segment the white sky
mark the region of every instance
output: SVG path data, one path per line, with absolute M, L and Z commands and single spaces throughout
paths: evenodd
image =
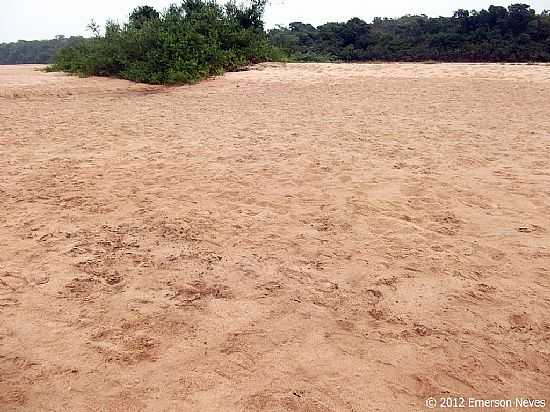
M 65 0 L 0 0 L 1 7 L 0 16 L 0 43 L 19 40 L 46 39 L 62 34 L 66 36 L 86 34 L 86 26 L 92 18 L 102 24 L 107 18 L 123 21 L 133 8 L 140 5 L 148 4 L 160 10 L 178 0 L 89 0 L 85 1 Z M 476 9 L 487 8 L 490 4 L 506 6 L 512 3 L 527 3 L 538 11 L 550 8 L 550 0 L 510 0 L 506 1 L 490 0 L 358 0 L 272 0 L 265 19 L 269 28 L 277 24 L 287 24 L 294 21 L 301 21 L 317 25 L 330 21 L 345 21 L 352 17 L 359 17 L 369 22 L 375 17 L 396 17 L 408 14 L 426 14 L 430 16 L 449 16 L 457 9 Z

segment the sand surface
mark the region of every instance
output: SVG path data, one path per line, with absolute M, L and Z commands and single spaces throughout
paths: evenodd
M 0 67 L 0 411 L 421 411 L 428 396 L 447 395 L 494 399 L 524 397 L 550 399 L 550 65 L 266 65 L 255 70 L 231 74 L 191 86 L 171 88 L 137 85 L 114 79 L 86 79 L 36 71 L 34 66 Z

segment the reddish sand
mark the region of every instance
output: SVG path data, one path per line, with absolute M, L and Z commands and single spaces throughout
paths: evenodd
M 162 88 L 109 79 L 87 79 L 39 72 L 32 66 L 0 68 L 0 411 L 421 411 L 430 396 L 471 396 L 480 399 L 550 398 L 550 67 L 541 65 L 313 65 L 267 65 L 186 87 Z

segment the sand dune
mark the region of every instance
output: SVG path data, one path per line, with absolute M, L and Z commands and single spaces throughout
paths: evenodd
M 474 396 L 481 399 L 550 398 L 550 93 L 550 69 L 545 65 L 389 64 L 358 65 L 263 65 L 251 71 L 230 74 L 192 86 L 165 88 L 97 78 L 87 79 L 37 71 L 35 66 L 0 67 L 0 411 L 418 411 L 430 396 Z

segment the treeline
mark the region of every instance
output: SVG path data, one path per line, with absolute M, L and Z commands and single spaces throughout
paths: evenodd
M 66 38 L 63 36 L 59 36 L 51 40 L 21 41 L 10 43 L 0 43 L 0 64 L 4 65 L 15 64 L 47 64 L 53 62 L 57 52 L 61 49 L 75 44 L 81 41 L 83 37 L 74 37 Z
M 171 6 L 162 13 L 149 6 L 138 7 L 131 15 L 128 22 L 122 25 L 108 21 L 103 33 L 94 23 L 90 27 L 95 36 L 80 42 L 76 45 L 62 49 L 57 55 L 51 70 L 65 71 L 85 75 L 114 76 L 136 81 L 157 84 L 189 83 L 227 71 L 234 71 L 250 64 L 274 59 L 278 57 L 270 43 L 264 28 L 263 16 L 267 0 L 250 0 L 247 6 L 238 6 L 234 1 L 222 6 L 212 0 L 185 0 L 180 4 Z
M 233 0 L 222 6 L 212 0 L 185 0 L 180 4 L 171 6 L 162 13 L 147 5 L 133 11 L 127 23 L 108 22 L 103 29 L 91 23 L 92 38 L 58 36 L 52 41 L 20 41 L 16 43 L 0 44 L 0 64 L 55 63 L 49 69 L 87 75 L 113 76 L 141 82 L 165 84 L 194 82 L 209 76 L 240 69 L 250 64 L 269 60 L 318 61 L 435 61 L 460 62 L 550 62 L 550 11 L 544 11 L 538 14 L 526 4 L 514 4 L 508 7 L 491 6 L 486 10 L 475 11 L 459 10 L 451 17 L 406 16 L 399 18 L 377 18 L 370 24 L 356 17 L 344 23 L 328 23 L 317 27 L 299 22 L 265 31 L 263 17 L 267 0 L 250 0 L 247 6 L 238 6 Z
M 487 10 L 475 11 L 459 10 L 451 17 L 406 16 L 394 19 L 384 18 L 377 18 L 370 24 L 358 18 L 352 19 L 345 23 L 329 23 L 317 27 L 299 22 L 293 23 L 286 27 L 279 27 L 269 32 L 270 41 L 275 45 L 287 51 L 294 60 L 303 61 L 423 61 L 472 62 L 550 62 L 550 11 L 545 11 L 538 14 L 526 4 L 513 4 L 507 8 L 498 6 L 490 6 Z

